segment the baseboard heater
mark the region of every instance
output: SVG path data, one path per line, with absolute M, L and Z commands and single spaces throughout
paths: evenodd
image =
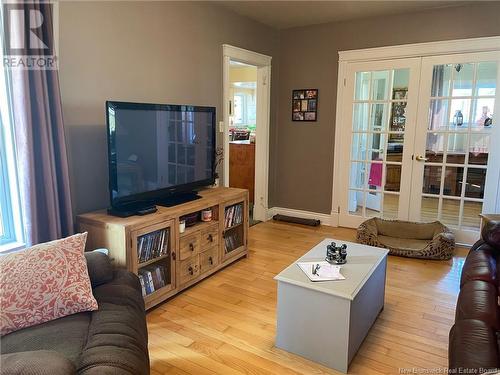
M 312 219 L 308 219 L 289 216 L 277 214 L 273 216 L 273 220 L 287 222 L 297 224 L 312 226 L 319 226 L 320 224 L 320 220 Z

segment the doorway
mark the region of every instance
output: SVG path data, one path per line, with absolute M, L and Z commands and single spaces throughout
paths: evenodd
M 256 66 L 232 60 L 230 60 L 230 64 L 229 79 L 230 83 L 229 96 L 229 187 L 241 188 L 249 190 L 249 220 L 251 226 L 258 222 L 253 217 L 255 201 L 255 156 L 256 134 L 257 72 Z
M 223 45 L 224 128 L 224 169 L 223 182 L 224 186 L 249 189 L 250 213 L 250 222 L 254 223 L 266 220 L 268 205 L 269 134 L 271 57 L 254 52 L 227 45 Z
M 459 243 L 471 244 L 479 237 L 480 213 L 493 212 L 498 209 L 500 158 L 499 148 L 490 146 L 491 140 L 500 137 L 498 122 L 500 71 L 500 52 L 484 52 L 356 63 L 349 63 L 346 74 L 345 100 L 343 108 L 347 125 L 343 129 L 351 140 L 341 147 L 343 155 L 350 155 L 349 162 L 338 170 L 344 178 L 343 191 L 339 201 L 339 222 L 341 226 L 355 227 L 367 218 L 376 216 L 385 218 L 425 222 L 439 220 L 454 231 Z

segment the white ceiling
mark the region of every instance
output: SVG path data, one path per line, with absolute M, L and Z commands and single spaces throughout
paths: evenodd
M 424 10 L 477 3 L 480 1 L 458 1 L 454 0 L 438 1 L 423 0 L 419 1 L 360 1 L 355 0 L 351 1 L 215 1 L 219 4 L 234 11 L 239 14 L 278 29 L 282 29 L 331 22 L 344 21 L 382 15 L 410 13 Z

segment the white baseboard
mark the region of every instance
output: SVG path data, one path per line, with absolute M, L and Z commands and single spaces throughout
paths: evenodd
M 296 217 L 310 219 L 320 220 L 321 224 L 331 226 L 336 226 L 337 220 L 333 216 L 333 215 L 300 210 L 293 209 L 280 207 L 273 207 L 268 209 L 267 216 L 268 220 L 272 219 L 274 215 L 278 214 Z

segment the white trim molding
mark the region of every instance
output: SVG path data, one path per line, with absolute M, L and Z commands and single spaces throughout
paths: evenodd
M 329 214 L 319 213 L 294 209 L 279 207 L 274 207 L 267 210 L 267 219 L 270 220 L 273 216 L 277 214 L 296 217 L 300 218 L 309 219 L 320 220 L 321 225 L 333 226 L 337 226 L 332 218 L 332 215 Z
M 442 55 L 466 53 L 494 51 L 498 51 L 500 44 L 500 36 L 464 39 L 421 43 L 379 47 L 354 50 L 339 51 L 339 62 L 369 61 L 378 60 L 396 59 L 414 57 L 421 57 Z
M 223 55 L 228 56 L 233 60 L 245 63 L 252 65 L 261 66 L 267 66 L 271 64 L 272 57 L 267 55 L 262 54 L 226 44 L 223 44 Z
M 268 183 L 269 165 L 269 140 L 270 118 L 271 82 L 271 63 L 272 57 L 262 54 L 225 44 L 223 44 L 223 120 L 224 124 L 223 128 L 224 168 L 224 176 L 223 186 L 229 186 L 229 116 L 230 86 L 229 73 L 231 61 L 236 61 L 251 65 L 256 66 L 257 70 L 257 116 L 255 160 L 255 173 L 254 206 L 253 213 L 254 219 L 263 221 L 267 219 L 269 182 Z

